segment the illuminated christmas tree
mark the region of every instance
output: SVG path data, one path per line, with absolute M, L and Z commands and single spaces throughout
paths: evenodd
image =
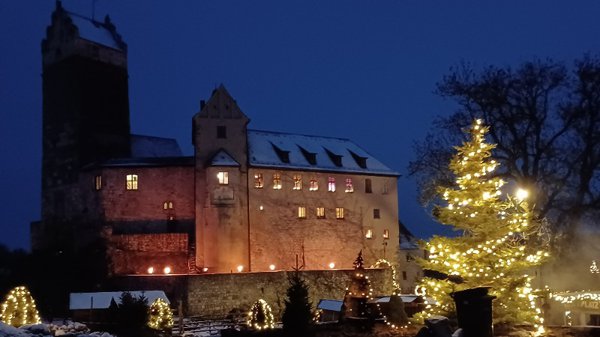
M 423 277 L 419 289 L 426 291 L 426 296 L 434 300 L 421 315 L 421 319 L 433 314 L 455 317 L 455 307 L 450 292 L 479 287 L 491 287 L 490 294 L 497 297 L 493 304 L 494 323 L 528 322 L 535 325 L 539 334 L 543 329 L 543 321 L 537 308 L 529 274 L 534 272 L 533 268 L 541 264 L 548 254 L 535 242 L 540 226 L 528 209 L 526 201 L 526 192 L 522 190 L 514 197 L 502 197 L 501 187 L 506 183 L 493 173 L 499 164 L 490 157 L 495 145 L 484 142 L 488 129 L 477 119 L 469 129 L 469 140 L 459 147 L 449 166 L 456 178 L 455 187 L 439 189 L 440 197 L 445 201 L 445 205 L 436 207 L 434 213 L 438 221 L 461 232 L 461 236 L 453 238 L 436 236 L 426 243 L 429 259 L 421 261 L 422 267 L 444 277 L 438 278 Z
M 41 323 L 40 317 L 36 307 L 35 302 L 27 288 L 22 285 L 11 290 L 2 304 L 0 315 L 0 321 L 12 326 L 18 327 L 24 325 Z
M 158 298 L 150 305 L 148 313 L 148 326 L 153 329 L 158 330 L 164 330 L 171 329 L 174 323 L 173 320 L 173 315 L 171 310 L 169 306 L 165 301 L 160 298 Z
M 367 303 L 372 297 L 372 291 L 368 277 L 365 274 L 364 263 L 362 255 L 362 251 L 360 251 L 354 263 L 354 272 L 351 277 L 350 285 L 347 287 L 343 302 L 341 315 L 343 320 L 365 321 L 363 322 L 361 328 L 368 328 L 370 324 L 367 320 L 373 317 L 372 316 Z
M 271 308 L 265 300 L 261 299 L 254 303 L 248 315 L 248 326 L 255 329 L 259 330 L 268 329 L 273 329 L 275 325 L 274 317 L 273 317 Z

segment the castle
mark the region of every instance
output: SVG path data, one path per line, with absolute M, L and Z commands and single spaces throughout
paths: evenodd
M 288 269 L 298 263 L 308 270 L 349 269 L 360 249 L 368 262 L 384 258 L 398 265 L 399 238 L 397 174 L 350 140 L 335 138 L 253 130 L 247 127 L 250 121 L 223 85 L 216 88 L 193 117 L 192 128 L 193 156 L 183 156 L 176 140 L 148 136 L 132 135 L 130 131 L 127 60 L 127 46 L 108 17 L 102 23 L 69 12 L 58 2 L 42 44 L 43 66 L 43 149 L 42 172 L 42 220 L 32 224 L 32 250 L 50 249 L 61 238 L 82 249 L 99 237 L 106 240 L 110 271 L 114 275 L 165 273 L 175 274 L 253 272 Z

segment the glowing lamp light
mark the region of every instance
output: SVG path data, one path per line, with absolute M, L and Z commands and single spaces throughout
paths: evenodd
M 328 265 L 330 269 L 334 269 L 335 267 L 335 263 L 334 262 L 330 262 L 332 263 L 328 263 L 330 264 Z
M 259 208 L 260 211 L 263 211 L 264 209 L 263 205 L 260 205 Z
M 163 270 L 164 274 L 170 274 L 172 271 L 171 267 L 169 266 L 165 266 Z
M 208 268 L 206 267 L 205 267 L 201 270 L 204 272 L 208 272 Z
M 244 266 L 242 265 L 238 265 L 237 267 L 237 271 L 240 272 L 242 272 L 244 270 Z
M 275 270 L 276 266 L 274 264 L 270 264 L 269 267 L 270 270 L 273 271 Z
M 154 267 L 150 266 L 147 270 L 148 274 L 153 274 L 155 270 L 154 271 Z
M 516 191 L 516 198 L 521 201 L 527 199 L 529 195 L 529 193 L 527 190 L 520 188 Z

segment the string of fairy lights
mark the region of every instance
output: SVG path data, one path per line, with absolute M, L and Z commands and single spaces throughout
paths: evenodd
M 449 295 L 452 292 L 480 286 L 492 286 L 491 295 L 497 296 L 495 313 L 499 321 L 516 320 L 529 321 L 534 325 L 536 336 L 544 333 L 541 311 L 536 302 L 538 290 L 531 287 L 531 277 L 525 274 L 526 270 L 541 264 L 549 255 L 544 249 L 535 250 L 533 246 L 528 245 L 528 239 L 539 231 L 539 223 L 535 221 L 526 203 L 528 195 L 527 191 L 519 189 L 514 197 L 501 198 L 503 193 L 500 189 L 507 183 L 493 173 L 500 164 L 491 158 L 491 152 L 496 146 L 485 142 L 485 136 L 488 131 L 481 120 L 476 120 L 469 129 L 470 139 L 457 148 L 457 153 L 452 160 L 449 167 L 456 176 L 456 187 L 443 189 L 440 194 L 447 206 L 437 208 L 437 217 L 439 221 L 463 232 L 463 236 L 455 238 L 435 237 L 425 244 L 429 254 L 429 260 L 424 261 L 424 268 L 434 270 L 447 275 L 459 277 L 464 281 L 456 285 L 446 280 L 424 278 L 416 292 L 425 298 L 426 311 L 419 318 L 423 318 L 436 314 L 443 314 L 454 311 L 454 304 Z
M 10 291 L 2 305 L 0 313 L 0 321 L 12 326 L 18 327 L 23 325 L 32 324 L 37 324 L 41 322 L 41 320 L 34 300 L 27 288 L 23 286 L 18 286 Z
M 259 299 L 259 300 L 255 302 L 248 313 L 247 325 L 252 328 L 258 330 L 273 329 L 275 326 L 275 322 L 270 305 L 263 299 Z
M 173 315 L 171 309 L 167 303 L 161 298 L 157 298 L 150 306 L 148 312 L 148 326 L 153 329 L 158 330 L 163 330 L 172 328 L 174 324 Z

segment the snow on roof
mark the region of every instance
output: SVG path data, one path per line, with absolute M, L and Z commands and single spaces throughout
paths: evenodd
M 74 25 L 78 28 L 79 33 L 79 37 L 89 41 L 119 50 L 123 50 L 123 49 L 110 30 L 106 27 L 104 23 L 93 20 L 75 13 L 67 12 Z
M 317 309 L 332 311 L 340 312 L 343 302 L 342 300 L 337 300 L 321 299 L 317 305 Z
M 387 175 L 400 175 L 373 157 L 360 147 L 348 139 L 282 133 L 253 130 L 248 130 L 248 153 L 251 166 L 313 170 L 320 170 Z
M 210 166 L 240 166 L 240 164 L 228 154 L 225 150 L 221 149 L 214 155 L 210 163 Z
M 120 303 L 120 298 L 123 292 L 119 291 L 114 292 L 106 292 L 84 293 L 70 293 L 69 309 L 72 310 L 97 309 L 105 309 L 109 308 L 112 299 L 114 299 L 116 303 Z M 129 291 L 135 297 L 143 296 L 147 298 L 149 304 L 153 303 L 158 298 L 162 298 L 167 304 L 171 304 L 164 292 L 159 290 L 151 290 L 149 291 Z
M 137 158 L 173 157 L 178 157 L 182 156 L 182 152 L 176 140 L 174 139 L 140 135 L 131 135 L 131 147 L 132 157 Z
M 415 300 L 419 298 L 419 296 L 415 295 L 400 295 L 401 298 L 403 303 L 411 303 L 415 301 Z M 381 297 L 371 302 L 378 303 L 388 303 L 390 300 L 390 296 L 384 296 L 386 297 Z

